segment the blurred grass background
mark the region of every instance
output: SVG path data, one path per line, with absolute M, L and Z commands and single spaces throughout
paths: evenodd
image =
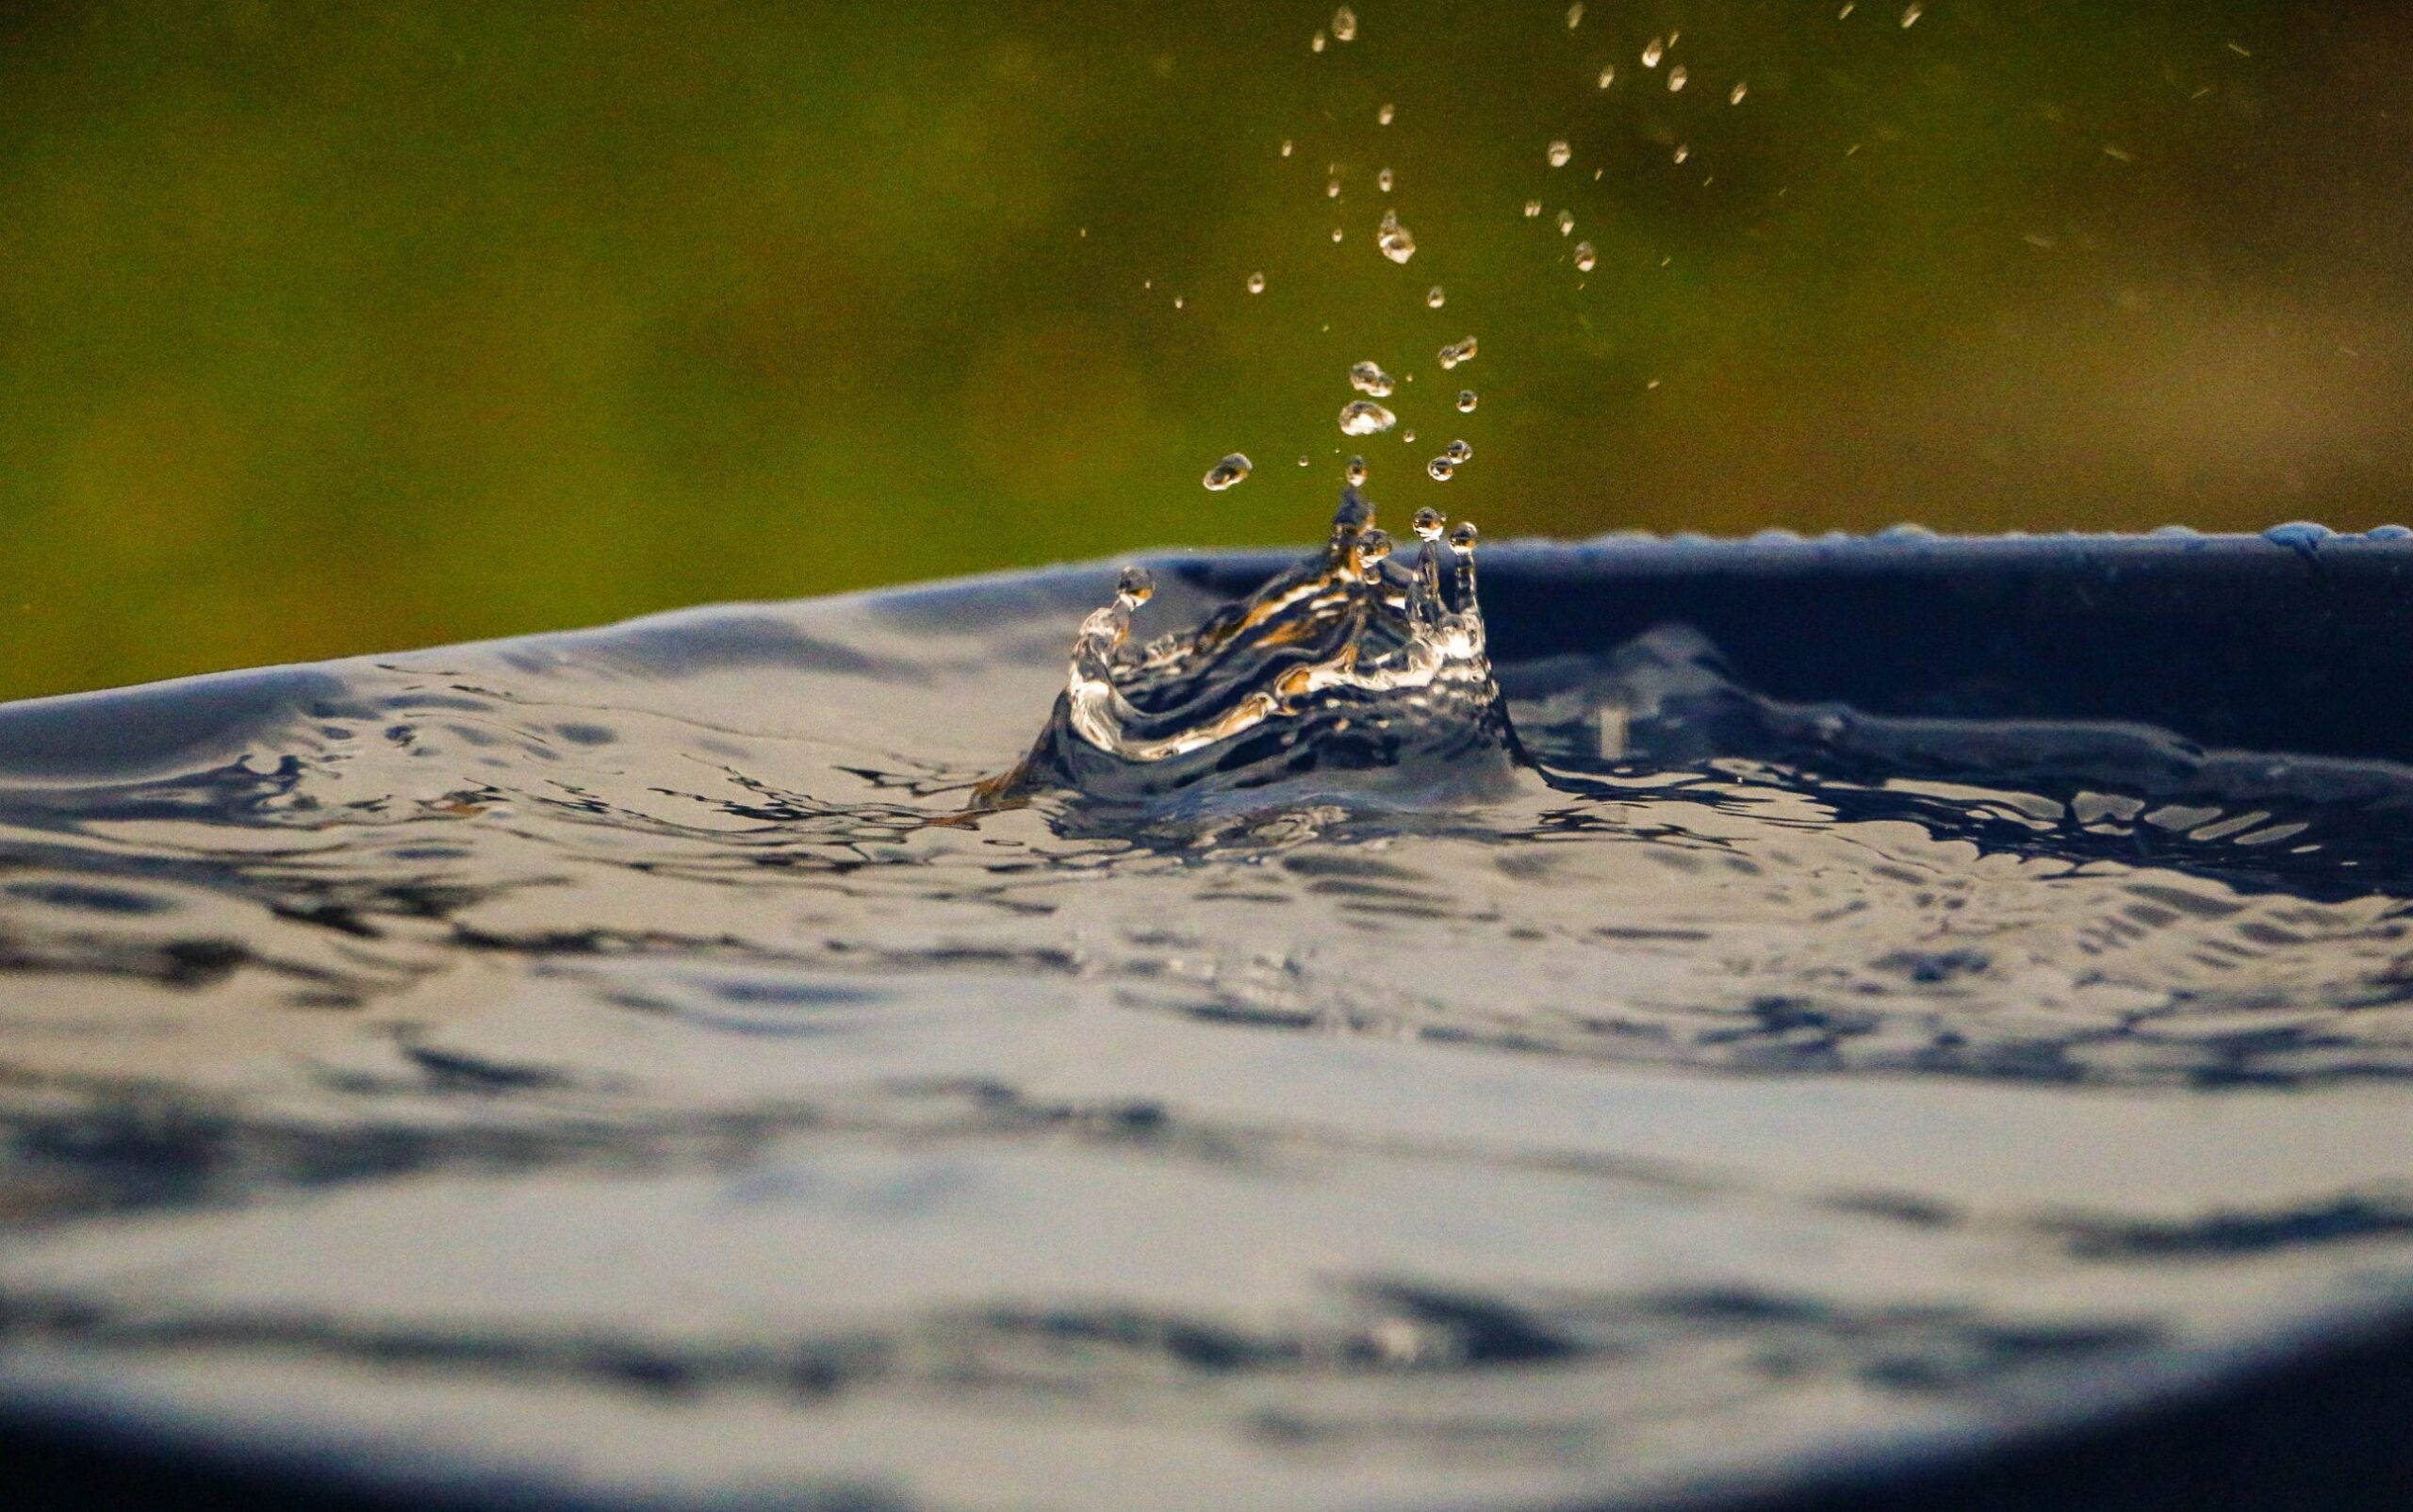
M 2349 529 L 2412 513 L 2413 7 L 2207 0 L 1595 0 L 1573 28 L 1565 3 L 1358 3 L 1358 38 L 1311 51 L 1323 5 L 799 5 L 189 1 L 16 4 L 0 27 L 0 697 L 568 625 L 700 600 L 802 594 L 1153 546 L 1304 539 L 1318 531 L 1346 452 L 1365 451 L 1394 515 L 1432 501 L 1500 534 L 1868 528 L 1905 518 L 1945 529 L 2254 528 L 2305 515 Z M 1347 442 L 1335 428 L 1349 362 L 1371 356 L 1403 377 L 1401 434 Z M 1387 205 L 1419 241 L 1406 267 L 1378 256 L 1371 233 Z M 1198 480 L 1228 450 L 1251 455 L 1256 476 L 1217 496 Z M 1455 436 L 1476 457 L 1444 486 L 1420 463 Z M 1434 350 L 1472 333 L 1481 357 L 1444 375 Z

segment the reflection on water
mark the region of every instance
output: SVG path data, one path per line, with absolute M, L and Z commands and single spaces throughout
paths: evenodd
M 1874 716 L 1739 686 L 1706 638 L 1674 625 L 1604 650 L 1489 665 L 1470 573 L 1430 520 L 1419 568 L 1384 559 L 1353 504 L 1324 553 L 1221 613 L 1185 573 L 1125 581 L 1092 665 L 1123 742 L 1163 742 L 1348 646 L 1377 666 L 1456 620 L 1467 697 L 1408 719 L 1475 740 L 1350 745 L 1403 689 L 1333 686 L 1229 739 L 1137 761 L 1084 735 L 1062 637 L 1115 587 L 1103 572 L 1003 579 L 926 594 L 695 614 L 607 630 L 77 701 L 47 744 L 11 725 L 20 767 L 0 794 L 0 1118 L 13 1151 L 0 1192 L 0 1389 L 157 1410 L 207 1428 L 356 1445 L 402 1422 L 432 1455 L 369 1454 L 391 1475 L 502 1474 L 672 1495 L 816 1485 L 906 1506 L 1436 1504 L 1649 1491 L 1912 1436 L 1980 1434 L 2196 1371 L 2224 1352 L 2413 1285 L 2413 951 L 2405 941 L 2411 776 L 2381 763 L 2216 753 L 2142 727 Z M 1061 689 L 1014 807 L 965 808 Z M 1487 776 L 1468 791 L 1360 781 L 1472 766 Z M 1115 616 L 1145 612 L 1176 633 L 1137 649 Z

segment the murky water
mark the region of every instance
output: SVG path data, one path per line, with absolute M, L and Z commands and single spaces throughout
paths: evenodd
M 1367 787 L 1321 766 L 1173 804 L 1154 779 L 1105 803 L 1033 781 L 1016 806 L 966 812 L 975 785 L 1010 767 L 1066 685 L 1066 646 L 1116 583 L 1102 567 L 839 600 L 701 611 L 611 629 L 107 695 L 0 712 L 0 1031 L 8 1138 L 0 1393 L 137 1414 L 179 1431 L 339 1453 L 359 1472 L 407 1481 L 513 1478 L 669 1498 L 820 1488 L 940 1507 L 1469 1506 L 1664 1491 L 1974 1440 L 2153 1389 L 2413 1293 L 2413 773 L 2377 761 L 2207 752 L 2141 726 L 1874 716 L 1738 687 L 1707 637 L 1680 626 L 1494 666 L 1525 754 L 1475 791 Z M 1197 625 L 1216 604 L 1198 573 L 1164 563 L 1132 636 Z M 1485 742 L 1406 760 L 1494 761 Z

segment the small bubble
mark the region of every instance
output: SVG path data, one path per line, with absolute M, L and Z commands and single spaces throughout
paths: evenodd
M 1575 221 L 1570 210 L 1562 209 L 1557 218 L 1556 222 L 1559 233 L 1564 237 L 1571 233 Z
M 1266 277 L 1260 271 L 1250 274 L 1245 282 L 1248 292 L 1255 294 L 1263 292 L 1266 287 Z
M 1587 241 L 1578 241 L 1574 247 L 1573 258 L 1575 265 L 1580 271 L 1590 272 L 1596 265 L 1597 255 L 1595 248 Z
M 1453 478 L 1459 465 L 1446 456 L 1436 456 L 1429 461 L 1426 466 L 1427 472 L 1436 482 L 1447 482 Z
M 1377 114 L 1378 124 L 1387 126 L 1391 123 L 1395 118 L 1396 109 L 1394 104 L 1387 103 L 1379 107 Z
M 1396 423 L 1396 417 L 1384 406 L 1370 400 L 1357 400 L 1344 405 L 1339 413 L 1339 427 L 1344 435 L 1362 436 L 1379 434 L 1387 431 Z
M 1470 445 L 1462 439 L 1453 439 L 1443 448 L 1442 454 L 1453 462 L 1463 464 L 1470 460 L 1473 453 Z
M 1668 72 L 1667 86 L 1670 92 L 1681 91 L 1688 83 L 1688 72 L 1683 65 L 1677 65 Z
M 1616 79 L 1616 69 L 1612 64 L 1603 66 L 1598 77 L 1598 89 L 1608 90 Z
M 1385 193 L 1390 192 L 1394 184 L 1393 171 L 1387 167 L 1379 171 L 1377 176 L 1378 189 Z
M 1478 396 L 1475 390 L 1469 388 L 1461 390 L 1457 396 L 1456 406 L 1460 413 L 1472 413 L 1478 406 Z
M 1233 452 L 1224 456 L 1204 475 L 1203 484 L 1207 490 L 1218 492 L 1226 490 L 1247 478 L 1252 470 L 1250 459 L 1242 453 Z
M 1748 82 L 1738 81 L 1730 91 L 1730 105 L 1740 105 L 1748 94 Z
M 1399 223 L 1395 212 L 1387 211 L 1377 232 L 1377 246 L 1384 255 L 1396 263 L 1404 264 L 1414 255 L 1416 246 L 1411 233 Z
M 1554 140 L 1548 145 L 1546 156 L 1551 168 L 1560 168 L 1565 166 L 1571 160 L 1571 146 L 1566 140 Z
M 1353 486 L 1363 486 L 1368 480 L 1369 470 L 1363 455 L 1353 455 L 1347 459 L 1344 469 L 1345 480 Z
M 1654 38 L 1645 47 L 1640 56 L 1640 59 L 1644 66 L 1650 68 L 1656 68 L 1664 57 L 1666 45 L 1664 39 Z
M 1922 7 L 1918 4 L 1914 3 L 1908 6 L 1902 14 L 1900 25 L 1902 28 L 1907 29 L 1915 25 L 1922 15 Z
M 1349 370 L 1349 381 L 1353 388 L 1375 398 L 1388 397 L 1394 391 L 1394 380 L 1374 362 L 1369 360 L 1354 363 Z
M 1436 354 L 1440 366 L 1445 370 L 1453 369 L 1460 364 L 1471 360 L 1477 354 L 1478 345 L 1476 337 L 1471 335 L 1461 341 L 1446 345 L 1439 349 Z
M 1526 218 L 1537 218 L 1543 209 L 1542 203 L 1538 200 L 1530 200 L 1525 203 L 1523 213 Z
M 1319 54 L 1324 51 L 1326 46 L 1326 38 L 1323 31 L 1319 30 L 1314 34 L 1310 43 L 1311 51 Z
M 1293 155 L 1293 141 L 1286 139 L 1280 145 L 1280 156 L 1286 158 Z
M 1357 33 L 1357 19 L 1350 7 L 1343 5 L 1336 10 L 1331 23 L 1331 34 L 1337 41 L 1346 43 L 1354 41 Z
M 1567 13 L 1567 25 L 1569 29 L 1574 29 L 1580 25 L 1584 14 L 1584 7 L 1581 0 L 1577 0 L 1569 8 Z
M 1340 182 L 1336 176 L 1328 180 L 1326 192 L 1328 198 L 1338 198 L 1341 191 Z
M 1425 297 L 1425 302 L 1430 308 L 1439 308 L 1444 306 L 1446 295 L 1442 287 L 1436 284 L 1429 289 Z

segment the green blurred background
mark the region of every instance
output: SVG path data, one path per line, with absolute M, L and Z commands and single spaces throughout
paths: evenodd
M 1160 545 L 1297 540 L 1316 533 L 1347 452 L 1364 450 L 1393 512 L 1432 501 L 1500 534 L 1867 528 L 1907 518 L 1946 529 L 2254 528 L 2305 515 L 2349 529 L 2412 513 L 2413 6 L 1998 0 L 1865 3 L 1598 0 L 1571 29 L 1565 3 L 1360 3 L 1358 38 L 1312 51 L 1322 4 L 944 5 L 150 3 L 16 4 L 0 25 L 0 696 L 583 623 L 692 601 L 809 593 Z M 1347 442 L 1334 423 L 1356 358 L 1401 374 L 1401 434 Z M 1372 231 L 1391 205 L 1418 238 L 1405 267 L 1378 256 Z M 1241 487 L 1208 495 L 1200 475 L 1231 449 L 1257 463 Z M 1445 486 L 1420 464 L 1455 436 L 1476 457 Z M 1482 355 L 1444 375 L 1435 349 L 1472 333 Z

